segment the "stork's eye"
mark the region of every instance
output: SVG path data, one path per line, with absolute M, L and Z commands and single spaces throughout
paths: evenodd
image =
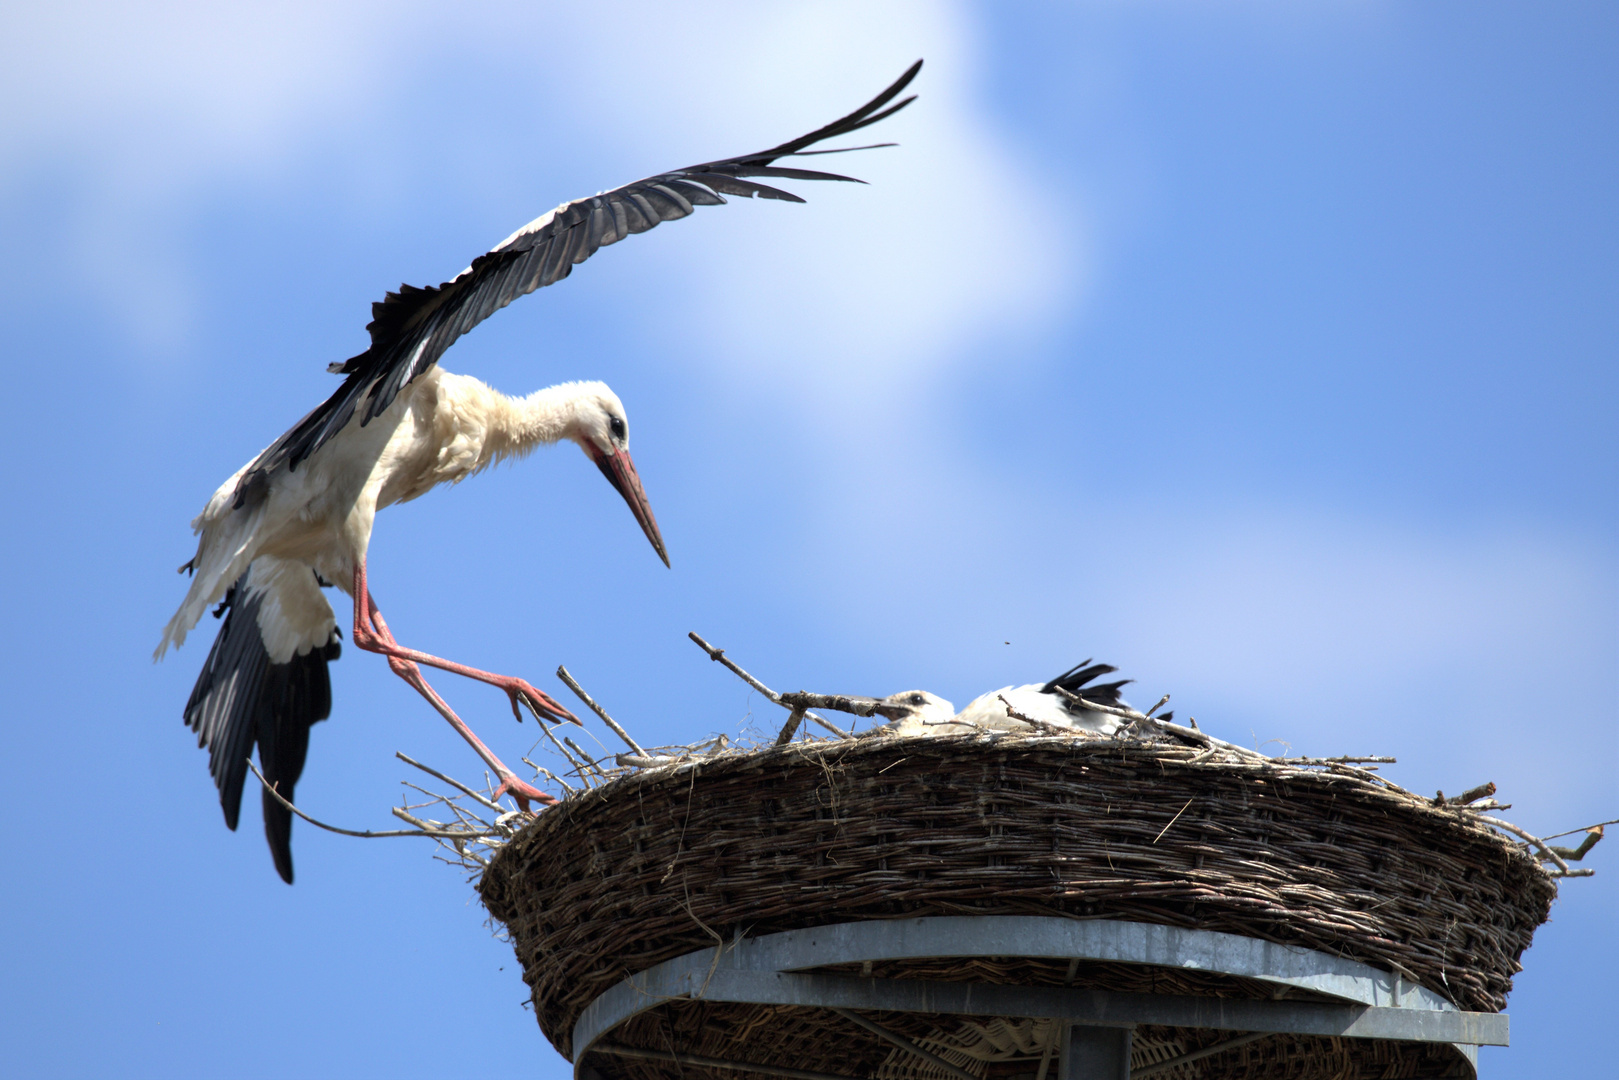
M 615 441 L 622 442 L 626 437 L 626 426 L 624 421 L 621 417 L 615 416 L 610 416 L 609 421 L 609 425 L 611 436 Z

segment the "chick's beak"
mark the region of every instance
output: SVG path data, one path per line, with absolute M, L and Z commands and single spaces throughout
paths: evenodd
M 591 456 L 602 473 L 625 500 L 649 540 L 666 567 L 671 565 L 660 532 L 632 459 L 627 449 L 606 453 L 586 444 Z

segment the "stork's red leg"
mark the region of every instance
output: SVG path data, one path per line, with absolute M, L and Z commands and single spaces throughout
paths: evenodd
M 496 686 L 507 693 L 514 715 L 521 722 L 520 704 L 527 705 L 538 717 L 579 723 L 577 717 L 549 696 L 523 679 L 484 671 L 399 645 L 388 630 L 374 599 L 367 586 L 365 563 L 362 557 L 356 561 L 354 575 L 354 616 L 353 639 L 356 647 L 385 655 L 391 659 L 432 666 Z
M 492 798 L 497 802 L 502 795 L 510 794 L 522 810 L 528 811 L 531 799 L 543 805 L 555 804 L 558 800 L 549 794 L 521 780 L 492 753 L 426 681 L 418 665 L 411 661 L 389 656 L 390 667 L 429 701 L 433 706 L 471 746 L 488 767 L 498 776 L 501 782 Z

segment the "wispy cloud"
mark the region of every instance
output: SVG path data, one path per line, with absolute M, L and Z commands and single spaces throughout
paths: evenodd
M 1088 655 L 1118 663 L 1143 682 L 1138 695 L 1150 700 L 1167 691 L 1211 729 L 1244 743 L 1277 738 L 1310 753 L 1393 753 L 1403 758 L 1397 780 L 1446 784 L 1496 779 L 1545 822 L 1576 816 L 1612 770 L 1619 741 L 1608 727 L 1592 729 L 1587 717 L 1612 713 L 1611 687 L 1619 644 L 1619 582 L 1600 542 L 1518 524 L 1446 530 L 1351 512 L 1262 503 L 1180 508 L 1167 518 L 1157 507 L 1112 501 L 1063 506 L 1010 477 L 980 479 L 947 467 L 949 454 L 924 449 L 868 479 L 852 466 L 825 480 L 842 515 L 800 525 L 815 532 L 803 542 L 820 555 L 789 606 L 823 613 L 829 632 L 885 656 L 897 685 L 860 688 L 877 694 L 915 684 L 961 700 L 1002 684 L 1043 679 Z
M 482 89 L 440 88 L 452 118 L 483 161 L 534 160 L 536 144 L 601 161 L 590 171 L 547 160 L 557 174 L 600 176 L 614 164 L 649 169 L 755 148 L 852 107 L 919 55 L 930 63 L 918 87 L 926 102 L 879 133 L 905 141 L 904 151 L 832 160 L 875 185 L 857 192 L 816 190 L 817 214 L 712 214 L 699 253 L 712 272 L 690 275 L 691 244 L 654 267 L 663 287 L 646 291 L 644 317 L 689 329 L 726 376 L 822 388 L 913 379 L 955 361 L 974 337 L 1038 320 L 1076 275 L 1070 210 L 1027 199 L 1040 185 L 997 134 L 978 99 L 978 59 L 967 12 L 957 4 L 710 4 L 699 19 L 652 2 L 599 8 L 493 4 L 447 13 L 426 5 L 290 3 L 237 9 L 186 3 L 138 5 L 70 3 L 19 9 L 0 49 L 0 90 L 13 105 L 0 115 L 0 185 L 15 184 L 49 166 L 71 169 L 61 268 L 79 276 L 135 339 L 158 351 L 177 348 L 193 326 L 198 273 L 176 240 L 191 228 L 198 207 L 232 186 L 274 184 L 310 149 L 341 144 L 351 162 L 442 151 L 444 116 L 424 125 L 413 110 L 447 54 L 488 73 Z M 503 131 L 496 125 L 516 102 L 531 122 Z M 463 197 L 477 198 L 480 179 L 462 173 Z
M 181 242 L 221 186 L 263 183 L 301 150 L 351 121 L 383 87 L 394 22 L 383 5 L 254 5 L 78 3 L 21 6 L 9 13 L 0 55 L 0 191 L 25 189 L 45 176 L 70 178 L 46 203 L 59 216 L 52 274 L 76 279 L 93 305 L 107 312 L 149 356 L 181 348 L 194 329 L 200 268 L 188 261 Z
M 708 363 L 714 381 L 816 422 L 814 484 L 845 519 L 874 522 L 870 531 L 806 522 L 801 533 L 821 569 L 803 578 L 813 596 L 908 603 L 915 614 L 904 650 L 950 655 L 971 684 L 940 689 L 970 696 L 1002 677 L 964 658 L 992 624 L 1017 627 L 1021 636 L 1144 662 L 1282 733 L 1312 738 L 1339 722 L 1391 733 L 1442 695 L 1422 683 L 1448 672 L 1446 696 L 1469 702 L 1466 722 L 1505 740 L 1524 714 L 1520 698 L 1491 689 L 1522 670 L 1583 694 L 1576 672 L 1601 672 L 1613 650 L 1613 575 L 1573 541 L 1518 530 L 1443 536 L 1356 517 L 1266 507 L 1206 513 L 1150 528 L 1147 508 L 1045 506 L 1017 480 L 968 461 L 929 404 L 947 374 L 968 357 L 999 362 L 983 339 L 1032 334 L 1082 300 L 1090 261 L 1084 204 L 1057 203 L 985 110 L 970 12 L 951 4 L 719 5 L 696 21 L 655 4 L 617 6 L 608 24 L 595 9 L 486 5 L 450 16 L 425 5 L 295 4 L 239 9 L 176 5 L 59 4 L 21 10 L 0 47 L 0 184 L 19 184 L 44 168 L 69 165 L 76 180 L 62 193 L 62 261 L 139 342 L 170 348 L 193 331 L 200 273 L 175 238 L 194 226 L 197 203 L 235 184 L 275 184 L 312 149 L 342 144 L 355 167 L 381 169 L 420 140 L 413 125 L 436 56 L 453 55 L 488 72 L 480 92 L 442 91 L 477 158 L 445 197 L 475 199 L 491 184 L 533 184 L 530 176 L 479 176 L 507 154 L 586 188 L 710 154 L 736 153 L 809 128 L 856 104 L 919 55 L 927 58 L 920 103 L 879 132 L 902 148 L 820 160 L 871 181 L 871 187 L 806 185 L 812 207 L 736 206 L 684 226 L 680 243 L 649 243 L 637 265 L 636 316 Z M 519 101 L 527 121 L 508 130 L 498 97 Z

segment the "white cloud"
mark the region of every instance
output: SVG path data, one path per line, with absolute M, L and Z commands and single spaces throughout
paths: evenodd
M 482 5 L 449 11 L 425 5 L 297 3 L 269 6 L 79 4 L 19 7 L 0 46 L 0 191 L 64 161 L 73 167 L 63 260 L 139 338 L 160 346 L 184 339 L 195 316 L 198 272 L 173 238 L 196 226 L 196 205 L 236 184 L 276 184 L 314 153 L 349 152 L 335 167 L 387 169 L 424 101 L 492 102 L 456 116 L 473 160 L 459 182 L 533 187 L 533 175 L 486 168 L 519 153 L 593 187 L 703 156 L 756 148 L 831 119 L 922 55 L 921 102 L 873 134 L 902 141 L 901 149 L 819 160 L 872 181 L 871 187 L 803 185 L 811 206 L 739 205 L 680 225 L 679 243 L 645 240 L 640 315 L 685 336 L 721 380 L 819 412 L 818 496 L 841 517 L 874 524 L 845 533 L 809 520 L 801 533 L 825 576 L 809 575 L 804 602 L 904 600 L 915 612 L 906 641 L 884 647 L 961 656 L 966 638 L 1014 625 L 1023 639 L 1065 642 L 1144 665 L 1282 733 L 1340 722 L 1373 737 L 1450 694 L 1449 725 L 1476 723 L 1494 741 L 1514 738 L 1524 707 L 1493 688 L 1526 671 L 1575 693 L 1612 665 L 1614 581 L 1601 560 L 1565 539 L 1505 529 L 1469 536 L 1430 535 L 1379 522 L 1262 508 L 1163 519 L 1145 507 L 1050 508 L 973 462 L 954 460 L 950 433 L 932 429 L 926 387 L 985 335 L 1024 334 L 1081 294 L 1088 267 L 1085 207 L 1054 207 L 1041 178 L 1006 144 L 980 102 L 978 45 L 962 4 L 710 4 L 698 18 L 662 5 Z M 548 111 L 553 147 L 513 147 L 497 98 Z M 848 438 L 903 391 L 918 405 L 874 440 Z M 968 697 L 999 677 L 959 663 L 978 684 L 939 688 Z M 477 83 L 470 94 L 429 86 L 447 75 Z
M 193 325 L 197 274 L 177 239 L 194 227 L 196 208 L 232 186 L 274 184 L 310 152 L 350 158 L 322 168 L 351 170 L 412 148 L 423 104 L 451 101 L 459 143 L 483 162 L 534 158 L 537 133 L 566 154 L 600 156 L 601 169 L 551 162 L 562 174 L 625 179 L 602 171 L 625 162 L 638 171 L 766 145 L 846 111 L 920 55 L 930 62 L 917 86 L 924 102 L 876 134 L 905 140 L 903 150 L 821 159 L 874 182 L 869 189 L 813 192 L 814 213 L 772 204 L 766 213 L 705 214 L 701 275 L 691 274 L 695 239 L 657 265 L 665 287 L 649 293 L 647 314 L 693 332 L 725 373 L 777 382 L 788 371 L 822 387 L 923 375 L 951 362 L 976 335 L 1037 320 L 1073 276 L 1072 217 L 1028 198 L 1040 186 L 1000 140 L 977 100 L 975 39 L 962 4 L 710 4 L 697 16 L 654 3 L 595 6 L 480 5 L 448 12 L 427 5 L 294 3 L 229 7 L 191 3 L 37 5 L 15 11 L 0 51 L 0 90 L 13 105 L 0 116 L 0 190 L 51 164 L 74 173 L 65 262 L 119 315 L 133 336 L 159 352 L 179 345 Z M 511 101 L 550 113 L 544 132 L 515 132 L 495 127 Z M 469 198 L 498 180 L 464 174 Z
M 1081 275 L 1077 217 L 999 135 L 977 97 L 978 60 L 967 21 L 953 6 L 923 4 L 876 7 L 835 5 L 771 7 L 738 40 L 693 42 L 720 65 L 719 49 L 749 57 L 738 82 L 768 89 L 750 108 L 719 111 L 725 134 L 715 144 L 748 148 L 767 132 L 786 137 L 844 112 L 919 55 L 928 63 L 914 87 L 920 103 L 853 142 L 898 140 L 901 147 L 807 162 L 867 180 L 870 187 L 799 184 L 811 208 L 771 206 L 704 225 L 715 237 L 686 327 L 694 338 L 721 349 L 725 372 L 773 390 L 810 391 L 821 405 L 834 398 L 845 422 L 862 422 L 899 392 L 911 391 L 958 360 L 987 332 L 1018 336 L 1041 323 Z
M 1565 541 L 1508 531 L 1443 537 L 1362 520 L 1260 512 L 1184 523 L 1138 547 L 1137 562 L 1151 563 L 1154 571 L 1118 588 L 1127 634 L 1152 638 L 1177 653 L 1181 671 L 1234 688 L 1257 675 L 1283 694 L 1296 694 L 1315 681 L 1320 662 L 1378 673 L 1382 681 L 1403 681 L 1415 673 L 1482 655 L 1543 669 L 1562 658 L 1587 652 L 1558 629 L 1593 628 L 1600 620 L 1602 597 L 1589 589 L 1599 561 Z
M 824 511 L 792 523 L 809 557 L 783 608 L 817 614 L 830 641 L 847 642 L 851 657 L 880 656 L 895 685 L 849 687 L 851 691 L 885 693 L 917 685 L 959 701 L 1006 683 L 1043 679 L 1088 655 L 1121 664 L 1149 703 L 1165 691 L 1208 728 L 1234 740 L 1283 739 L 1301 752 L 1395 754 L 1397 781 L 1448 787 L 1494 779 L 1533 819 L 1566 825 L 1587 810 L 1619 761 L 1611 690 L 1619 644 L 1619 580 L 1601 543 L 1516 522 L 1443 528 L 1358 513 L 1265 503 L 1162 507 L 1097 498 L 1065 506 L 1041 490 L 1051 477 L 996 474 L 953 458 L 938 435 L 914 438 L 900 454 L 830 459 L 815 491 L 799 501 Z
M 93 144 L 102 150 L 102 168 L 116 170 L 121 183 L 175 183 L 176 175 L 211 160 L 217 166 L 234 157 L 273 159 L 298 125 L 308 123 L 317 104 L 365 83 L 368 71 L 365 22 L 378 23 L 382 8 L 318 4 L 242 5 L 66 2 L 13 9 L 0 50 L 0 84 L 10 105 L 0 116 L 0 162 L 9 170 L 25 167 L 28 158 L 57 148 L 78 154 Z
M 67 3 L 16 6 L 0 46 L 0 192 L 15 197 L 43 176 L 70 178 L 53 195 L 63 202 L 61 265 L 51 271 L 76 275 L 139 343 L 155 354 L 174 350 L 190 335 L 197 308 L 197 268 L 181 254 L 181 239 L 195 226 L 198 209 L 220 185 L 263 181 L 300 149 L 351 114 L 358 99 L 377 89 L 379 67 L 390 52 L 385 7 L 303 4 L 263 5 Z
M 1447 786 L 1493 779 L 1530 814 L 1544 821 L 1568 820 L 1614 768 L 1617 745 L 1611 727 L 1594 719 L 1606 713 L 1619 635 L 1614 619 L 1619 583 L 1598 548 L 1573 538 L 1507 525 L 1448 534 L 1371 520 L 1272 511 L 1188 521 L 1161 538 L 1110 553 L 1122 570 L 1111 593 L 1116 614 L 1106 620 L 1126 650 L 1222 702 L 1237 737 L 1284 738 L 1311 752 L 1396 753 L 1404 782 Z

